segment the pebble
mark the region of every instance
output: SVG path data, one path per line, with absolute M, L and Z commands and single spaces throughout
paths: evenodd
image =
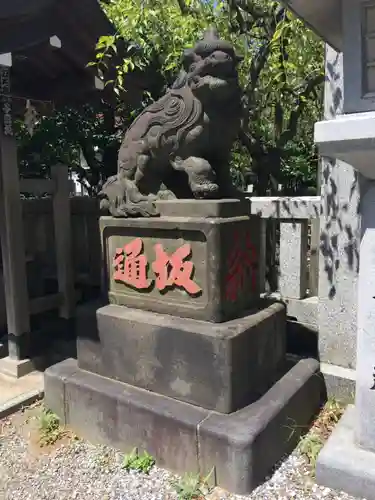
M 157 500 L 178 500 L 170 482 L 176 477 L 167 471 L 154 467 L 148 475 L 132 471 L 126 472 L 122 467 L 123 457 L 121 453 L 103 447 L 99 447 L 80 441 L 73 441 L 60 447 L 51 454 L 41 454 L 36 457 L 30 455 L 28 440 L 19 434 L 8 419 L 2 427 L 0 438 L 0 500 Z M 304 458 L 295 451 L 277 467 L 271 477 L 248 496 L 232 495 L 218 488 L 207 496 L 209 500 L 358 500 L 348 495 L 316 485 L 311 476 L 311 471 Z

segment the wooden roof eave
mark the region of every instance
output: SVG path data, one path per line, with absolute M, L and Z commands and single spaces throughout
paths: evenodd
M 0 13 L 0 21 L 3 19 L 18 18 L 33 15 L 48 7 L 55 1 L 53 0 L 13 0 L 11 1 L 6 1 L 2 3 Z
M 0 54 L 8 52 L 12 54 L 13 64 L 11 72 L 13 94 L 24 94 L 25 98 L 51 100 L 69 98 L 74 101 L 77 93 L 85 93 L 95 89 L 95 69 L 87 67 L 87 63 L 94 59 L 96 42 L 101 35 L 113 33 L 114 29 L 96 0 L 65 0 L 62 6 L 59 0 L 37 0 L 41 6 L 40 10 L 35 10 L 27 15 L 5 18 L 0 16 Z M 61 48 L 51 47 L 50 42 L 51 37 L 57 38 L 61 43 Z M 13 0 L 19 3 L 29 4 L 31 0 Z

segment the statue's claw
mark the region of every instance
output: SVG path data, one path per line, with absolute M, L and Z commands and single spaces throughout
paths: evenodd
M 217 184 L 212 183 L 208 183 L 206 184 L 202 184 L 198 186 L 195 186 L 193 193 L 195 198 L 198 199 L 212 199 L 218 197 L 219 193 L 219 188 Z

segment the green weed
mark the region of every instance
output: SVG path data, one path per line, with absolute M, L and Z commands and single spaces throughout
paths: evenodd
M 39 418 L 39 430 L 40 434 L 39 443 L 41 447 L 55 444 L 59 440 L 65 435 L 65 431 L 60 424 L 60 420 L 58 416 L 51 411 L 47 409 L 43 408 Z
M 135 448 L 129 455 L 125 455 L 123 463 L 123 468 L 128 471 L 133 470 L 147 474 L 151 471 L 152 468 L 155 464 L 155 459 L 145 451 L 142 455 L 138 455 L 138 450 Z
M 194 474 L 187 474 L 178 480 L 172 481 L 171 485 L 175 490 L 178 496 L 178 500 L 202 500 L 210 493 L 211 489 L 208 483 L 210 477 L 214 470 L 213 468 L 210 474 L 206 478 L 202 478 L 200 475 Z

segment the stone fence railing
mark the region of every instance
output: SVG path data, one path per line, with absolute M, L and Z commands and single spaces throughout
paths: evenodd
M 310 196 L 308 197 L 251 197 L 251 214 L 260 215 L 262 222 L 262 247 L 260 267 L 262 290 L 266 293 L 266 228 L 268 219 L 276 219 L 279 223 L 279 258 L 278 295 L 288 304 L 288 316 L 296 321 L 317 328 L 319 257 L 319 223 L 321 200 L 320 196 Z M 270 250 L 276 253 L 276 247 Z

